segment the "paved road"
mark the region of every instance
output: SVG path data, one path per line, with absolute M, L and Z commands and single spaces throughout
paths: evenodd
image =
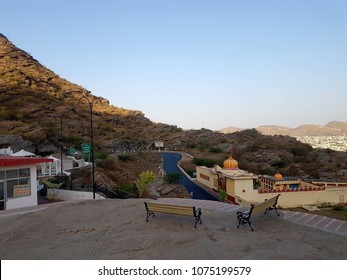
M 192 199 L 196 199 L 209 200 L 217 201 L 217 199 L 195 184 L 190 180 L 187 178 L 182 174 L 182 178 L 179 181 L 180 184 L 184 185 L 189 193 L 193 193 Z M 177 166 L 178 161 L 181 159 L 182 155 L 178 153 L 168 153 L 162 152 L 161 155 L 163 159 L 163 167 L 165 171 L 167 174 L 174 173 L 181 173 L 181 172 Z

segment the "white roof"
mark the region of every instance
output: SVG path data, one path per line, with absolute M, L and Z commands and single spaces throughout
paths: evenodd
M 61 160 L 52 156 L 47 157 L 50 159 L 53 159 L 53 161 L 57 161 Z
M 17 156 L 28 157 L 35 156 L 35 154 L 24 150 L 23 149 L 17 152 L 12 154 L 11 156 Z

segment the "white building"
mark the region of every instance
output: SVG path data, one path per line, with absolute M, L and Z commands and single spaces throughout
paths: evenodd
M 338 182 L 331 180 L 305 180 L 293 177 L 283 177 L 279 172 L 273 176 L 261 175 L 259 176 L 240 169 L 238 167 L 238 162 L 231 157 L 223 162 L 223 168 L 216 166 L 212 168 L 201 166 L 197 166 L 196 170 L 197 176 L 197 181 L 201 184 L 211 189 L 217 193 L 220 189 L 225 191 L 227 195 L 227 199 L 233 203 L 237 204 L 241 204 L 246 201 L 254 204 L 259 203 L 276 195 L 281 194 L 278 204 L 282 208 L 299 207 L 306 205 L 319 205 L 324 203 L 333 204 L 346 203 L 347 193 L 347 182 Z
M 12 151 L 11 147 L 7 147 L 9 148 L 4 148 L 0 149 L 0 155 L 12 155 L 13 153 L 13 149 Z
M 37 165 L 46 162 L 52 162 L 52 159 L 32 157 L 22 157 L 0 156 L 0 210 L 11 209 L 37 205 Z

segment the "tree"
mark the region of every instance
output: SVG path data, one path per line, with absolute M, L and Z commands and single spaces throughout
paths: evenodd
M 218 193 L 221 201 L 224 202 L 228 195 L 225 190 L 221 189 L 223 188 L 218 187 Z
M 155 175 L 152 171 L 142 171 L 138 179 L 136 181 L 136 186 L 138 190 L 139 197 L 141 198 L 143 193 L 145 190 L 148 184 L 154 181 L 156 176 Z

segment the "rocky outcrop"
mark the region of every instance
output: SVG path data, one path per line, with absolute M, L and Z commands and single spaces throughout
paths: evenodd
M 10 134 L 8 135 L 0 135 L 0 148 L 4 148 L 11 147 L 14 152 L 16 152 L 22 149 L 27 151 L 30 152 L 35 153 L 35 147 L 33 142 L 26 140 L 22 137 L 23 136 Z
M 157 199 L 161 197 L 172 198 L 191 198 L 191 197 L 184 186 L 177 184 L 168 184 L 164 182 L 162 178 L 159 178 L 147 186 L 146 192 L 146 196 L 155 199 Z

